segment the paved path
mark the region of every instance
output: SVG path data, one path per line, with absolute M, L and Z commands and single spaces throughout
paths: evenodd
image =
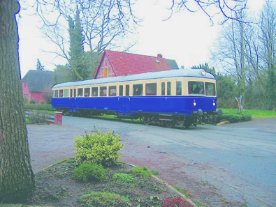
M 122 151 L 122 160 L 135 164 L 148 167 L 159 172 L 159 177 L 180 188 L 186 188 L 196 198 L 211 206 L 245 206 L 276 206 L 276 119 L 260 120 L 222 126 L 203 126 L 188 130 L 183 130 L 141 125 L 73 117 L 64 117 L 63 126 L 45 125 L 28 125 L 30 147 L 33 166 L 35 173 L 52 163 L 73 155 L 73 140 L 75 136 L 97 129 L 104 130 L 110 129 L 120 134 L 125 147 Z

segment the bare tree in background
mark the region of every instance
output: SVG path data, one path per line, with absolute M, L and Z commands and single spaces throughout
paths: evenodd
M 126 1 L 110 0 L 97 0 L 93 1 L 87 0 L 52 0 L 48 1 L 44 0 L 36 0 L 36 9 L 44 23 L 44 27 L 43 30 L 47 37 L 56 45 L 58 52 L 53 52 L 57 55 L 64 58 L 69 62 L 70 56 L 68 53 L 69 40 L 67 27 L 69 18 L 74 16 L 77 7 L 79 8 L 82 28 L 85 36 L 84 42 L 86 47 L 89 50 L 92 60 L 94 55 L 100 54 L 105 48 L 115 46 L 113 42 L 122 37 L 130 31 L 131 24 L 137 21 L 132 13 L 130 2 Z
M 244 23 L 244 14 L 240 13 L 237 18 L 242 21 L 232 21 L 225 25 L 221 41 L 219 47 L 216 52 L 216 58 L 223 63 L 224 63 L 226 71 L 236 77 L 236 80 L 239 87 L 239 95 L 244 97 L 245 93 L 246 77 L 245 78 L 246 72 L 246 49 L 245 33 L 246 28 L 251 26 Z
M 275 109 L 276 107 L 276 89 L 275 91 L 276 85 L 276 4 L 273 4 L 271 0 L 267 0 L 261 15 L 260 23 L 259 25 L 261 33 L 260 37 L 262 52 L 262 58 L 264 63 L 264 67 L 266 71 L 266 90 L 268 98 L 268 109 Z
M 69 16 L 73 16 L 77 7 L 80 9 L 80 14 L 85 37 L 85 42 L 92 56 L 92 52 L 101 53 L 105 48 L 114 46 L 114 40 L 121 38 L 131 30 L 133 24 L 137 23 L 137 19 L 133 12 L 133 8 L 134 0 L 97 0 L 93 1 L 89 0 L 36 0 L 36 10 L 43 20 L 45 25 L 44 32 L 49 38 L 58 48 L 58 52 L 54 52 L 59 56 L 64 58 L 68 61 L 69 57 L 68 52 L 68 34 L 66 34 L 67 29 L 63 27 L 67 25 L 67 24 L 63 22 L 67 21 Z M 230 19 L 233 20 L 241 20 L 238 14 L 246 8 L 247 4 L 247 0 L 194 0 L 168 0 L 170 7 L 171 15 L 182 10 L 187 10 L 191 12 L 200 11 L 204 12 L 210 19 L 212 21 L 215 16 L 220 16 L 220 22 L 224 22 Z

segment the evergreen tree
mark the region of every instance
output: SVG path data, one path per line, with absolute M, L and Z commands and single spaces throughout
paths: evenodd
M 203 63 L 205 64 L 200 64 L 196 66 L 193 66 L 190 68 L 195 69 L 203 69 L 207 72 L 215 76 L 216 74 L 215 68 L 213 67 L 209 67 L 208 63 Z
M 68 20 L 69 26 L 70 47 L 69 51 L 70 57 L 70 59 L 69 64 L 73 74 L 73 79 L 76 80 L 83 80 L 88 78 L 88 73 L 87 66 L 84 61 L 84 49 L 83 45 L 84 39 L 82 32 L 82 30 L 80 18 L 80 13 L 78 9 L 77 9 L 74 21 L 70 16 Z

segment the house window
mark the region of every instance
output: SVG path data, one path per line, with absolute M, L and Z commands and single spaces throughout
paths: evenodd
M 92 96 L 98 96 L 98 87 L 92 87 Z
M 109 96 L 116 96 L 116 86 L 110 86 L 109 89 Z
M 119 96 L 123 96 L 123 85 L 120 85 L 119 88 Z
M 78 94 L 78 97 L 82 97 L 83 95 L 83 88 L 78 88 L 78 92 L 77 90 Z
M 107 87 L 100 87 L 100 96 L 107 96 Z
M 167 94 L 168 96 L 171 95 L 171 82 L 167 82 Z
M 165 82 L 162 82 L 161 85 L 161 95 L 163 95 L 164 97 L 165 93 Z
M 84 95 L 85 97 L 89 97 L 90 95 L 90 88 L 85 88 L 84 91 Z
M 60 90 L 59 91 L 59 97 L 63 97 L 63 89 L 62 89 Z
M 146 95 L 157 95 L 157 84 L 155 83 L 148 83 L 150 84 L 146 84 Z
M 182 82 L 181 81 L 177 81 L 176 84 L 176 95 L 182 95 Z
M 142 96 L 143 94 L 143 84 L 134 84 L 133 87 L 133 95 L 136 96 Z
M 108 77 L 108 68 L 104 68 L 103 75 L 103 77 Z
M 202 82 L 193 81 L 189 81 L 188 84 L 188 90 L 189 94 L 198 94 L 203 95 L 204 93 L 204 83 Z
M 129 96 L 129 85 L 126 85 L 126 90 L 125 88 L 126 92 L 125 90 L 126 96 Z

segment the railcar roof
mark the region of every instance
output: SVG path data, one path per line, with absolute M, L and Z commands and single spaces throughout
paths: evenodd
M 61 83 L 54 86 L 53 88 L 67 87 L 76 86 L 88 85 L 95 84 L 100 84 L 116 82 L 122 82 L 140 80 L 156 79 L 161 78 L 183 77 L 195 77 L 211 79 L 215 79 L 213 75 L 204 71 L 203 69 L 177 69 L 173 70 L 164 71 L 156 72 L 151 72 L 140 74 L 131 75 L 125 76 L 121 76 L 106 78 L 94 79 L 82 81 L 71 82 Z

